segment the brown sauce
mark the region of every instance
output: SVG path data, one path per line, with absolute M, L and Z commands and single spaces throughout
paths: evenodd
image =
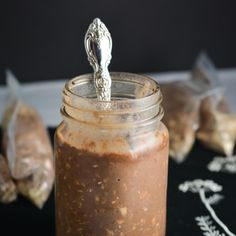
M 57 236 L 103 236 L 107 235 L 128 236 L 165 236 L 167 174 L 168 162 L 168 137 L 164 138 L 162 144 L 154 145 L 146 150 L 135 153 L 137 159 L 133 160 L 133 153 L 127 153 L 126 155 L 114 153 L 105 153 L 101 154 L 76 148 L 60 138 L 56 133 L 56 151 L 55 155 L 56 159 L 55 163 L 56 173 L 56 218 Z

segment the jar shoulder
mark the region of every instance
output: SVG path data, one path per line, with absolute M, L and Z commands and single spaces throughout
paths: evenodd
M 107 131 L 86 127 L 70 127 L 63 121 L 56 130 L 55 135 L 54 141 L 56 146 L 66 144 L 70 146 L 79 150 L 85 150 L 101 154 L 114 153 L 119 155 L 130 154 L 134 155 L 139 152 L 144 152 L 151 149 L 159 150 L 165 148 L 163 147 L 168 147 L 169 141 L 169 136 L 168 131 L 165 125 L 161 121 L 151 130 L 137 133 L 133 130 L 120 131 L 122 130 L 111 130 Z

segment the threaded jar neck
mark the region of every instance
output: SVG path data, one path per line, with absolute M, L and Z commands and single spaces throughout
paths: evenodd
M 97 100 L 96 95 L 96 90 L 94 86 L 93 74 L 87 74 L 76 77 L 66 83 L 63 92 L 63 104 L 61 110 L 64 119 L 69 119 L 90 125 L 93 125 L 106 127 L 123 128 L 133 126 L 144 126 L 162 119 L 164 113 L 161 106 L 162 96 L 158 83 L 150 78 L 149 77 L 135 74 L 120 72 L 112 72 L 111 75 L 112 80 L 111 91 L 111 101 L 107 102 Z

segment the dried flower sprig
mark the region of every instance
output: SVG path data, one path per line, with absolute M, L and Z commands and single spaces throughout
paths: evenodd
M 232 174 L 236 174 L 236 156 L 230 156 L 228 157 L 216 157 L 209 163 L 207 167 L 208 169 L 209 170 L 213 172 L 224 172 Z
M 198 193 L 199 191 L 203 189 L 206 192 L 218 192 L 222 191 L 222 186 L 218 184 L 211 180 L 206 180 L 196 179 L 192 181 L 186 181 L 183 183 L 179 185 L 179 190 L 183 192 L 187 192 L 189 191 L 194 193 Z
M 197 223 L 197 224 L 203 232 L 204 235 L 207 236 L 225 236 L 225 234 L 224 233 L 220 233 L 218 229 L 217 231 L 216 228 L 213 224 L 214 223 L 210 220 L 210 216 L 198 216 L 200 217 L 196 217 L 195 219 Z
M 179 190 L 185 193 L 189 191 L 193 193 L 199 193 L 200 198 L 202 202 L 214 220 L 225 232 L 228 236 L 236 236 L 236 235 L 231 232 L 228 228 L 219 218 L 212 207 L 212 205 L 217 203 L 218 201 L 222 199 L 222 196 L 218 194 L 214 194 L 208 198 L 206 197 L 206 193 L 208 192 L 212 192 L 214 193 L 222 191 L 223 187 L 220 185 L 211 180 L 206 180 L 196 179 L 192 181 L 186 181 L 183 183 L 179 185 Z

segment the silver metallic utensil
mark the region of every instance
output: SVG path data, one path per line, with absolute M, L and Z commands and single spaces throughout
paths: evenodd
M 96 18 L 90 25 L 85 36 L 84 43 L 90 65 L 94 68 L 94 82 L 96 89 L 97 99 L 100 101 L 111 101 L 111 78 L 108 70 L 108 66 L 110 62 L 111 58 L 112 42 L 111 36 L 106 26 L 102 23 L 100 19 Z

